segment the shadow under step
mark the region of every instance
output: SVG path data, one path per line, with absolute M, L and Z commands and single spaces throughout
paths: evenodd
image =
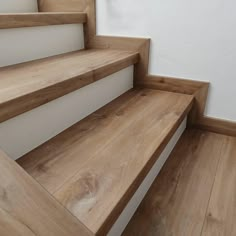
M 179 126 L 190 110 L 193 100 L 193 96 L 148 89 L 132 89 L 110 103 L 26 155 L 17 161 L 21 166 L 90 230 L 97 235 L 106 235 L 140 185 Z

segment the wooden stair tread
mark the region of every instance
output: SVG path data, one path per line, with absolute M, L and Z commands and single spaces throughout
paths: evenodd
M 87 20 L 87 14 L 82 12 L 75 12 L 71 13 L 67 12 L 45 12 L 41 13 L 6 13 L 0 14 L 0 29 L 16 28 L 25 27 L 30 27 L 43 26 L 52 25 L 71 24 L 78 24 L 85 23 Z
M 0 235 L 18 236 L 20 235 L 29 236 L 37 235 L 39 236 L 52 235 L 63 236 L 74 235 L 89 236 L 94 235 L 82 224 L 66 209 L 58 202 L 44 189 L 12 160 L 4 153 L 0 149 L 0 226 Z
M 138 53 L 120 50 L 98 49 L 92 49 L 90 50 L 84 50 L 60 55 L 25 63 L 0 68 L 0 122 L 6 120 L 50 101 L 98 80 L 129 66 L 136 63 L 139 57 Z
M 104 235 L 106 234 L 136 190 L 184 118 L 191 107 L 193 99 L 192 95 L 186 95 L 147 89 L 133 89 L 118 98 L 44 144 L 18 160 L 19 164 L 82 222 L 95 234 Z

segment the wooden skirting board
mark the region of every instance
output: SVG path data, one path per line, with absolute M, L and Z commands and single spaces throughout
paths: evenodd
M 196 127 L 200 129 L 209 131 L 213 132 L 227 135 L 236 137 L 236 122 L 225 120 L 209 117 L 203 116 L 205 117 L 200 118 L 195 126 Z
M 59 12 L 55 13 L 51 12 L 52 13 L 24 13 L 4 14 L 0 14 L 0 29 L 18 28 L 23 27 L 47 26 L 50 25 L 73 24 L 81 24 L 86 22 L 86 17 L 87 19 L 86 13 L 69 13 L 63 12 L 59 13 Z

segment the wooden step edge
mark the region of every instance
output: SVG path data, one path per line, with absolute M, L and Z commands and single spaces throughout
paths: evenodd
M 109 232 L 113 225 L 116 221 L 129 202 L 144 180 L 153 166 L 159 158 L 160 155 L 163 151 L 185 118 L 189 113 L 194 103 L 194 96 L 190 95 L 186 95 L 190 100 L 189 104 L 184 111 L 180 114 L 178 119 L 165 137 L 157 148 L 155 152 L 150 158 L 147 164 L 137 176 L 135 180 L 130 186 L 129 188 L 117 204 L 116 206 L 111 213 L 107 218 L 107 219 L 104 223 L 99 229 L 95 234 L 96 235 L 101 236 L 105 235 Z
M 116 61 L 112 63 L 108 63 L 95 69 L 91 69 L 91 71 L 71 77 L 64 81 L 36 91 L 30 93 L 2 103 L 0 105 L 0 122 L 2 122 L 21 114 L 31 110 L 37 107 L 47 103 L 55 99 L 65 95 L 104 78 L 105 77 L 117 72 L 129 66 L 133 65 L 137 63 L 139 59 L 139 54 L 134 52 L 130 55 L 122 59 Z M 40 59 L 41 62 L 45 59 Z M 47 60 L 51 58 L 47 58 Z
M 0 225 L 5 226 L 0 228 L 0 235 L 9 235 L 13 236 L 22 235 L 28 236 L 37 235 L 41 236 L 50 235 L 64 236 L 73 235 L 90 236 L 95 235 L 87 229 L 84 225 L 57 201 L 39 184 L 20 167 L 4 153 L 0 149 Z
M 124 209 L 119 217 L 113 225 L 108 234 L 109 236 L 116 235 L 121 235 L 125 232 L 127 227 L 130 223 L 129 223 L 133 218 L 136 212 L 139 208 L 141 203 L 145 199 L 157 177 L 160 173 L 165 164 L 168 160 L 170 156 L 176 145 L 184 133 L 186 129 L 187 125 L 187 118 L 186 116 L 174 134 L 169 142 L 164 149 L 160 155 L 159 159 L 157 160 L 141 184 Z
M 60 12 L 53 13 L 46 12 L 42 13 L 17 13 L 11 14 L 13 13 L 5 14 L 0 14 L 0 29 L 18 28 L 25 27 L 29 27 L 44 26 L 53 25 L 74 24 L 81 24 L 86 23 L 87 19 L 87 15 L 86 13 L 78 12 L 74 13 Z

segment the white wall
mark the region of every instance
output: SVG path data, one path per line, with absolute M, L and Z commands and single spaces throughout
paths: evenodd
M 152 39 L 150 73 L 154 74 L 185 78 L 190 79 L 207 81 L 211 81 L 210 96 L 206 112 L 206 115 L 236 121 L 236 24 L 236 0 L 230 0 L 159 0 L 97 0 L 97 9 L 98 31 L 99 34 L 113 35 L 140 36 L 150 37 Z
M 6 13 L 23 12 L 36 12 L 38 11 L 37 0 L 0 0 L 0 13 Z

